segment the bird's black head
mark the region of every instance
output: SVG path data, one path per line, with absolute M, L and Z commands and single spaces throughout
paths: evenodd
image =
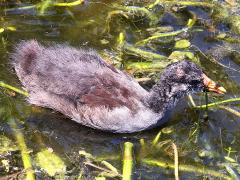
M 172 108 L 178 100 L 186 94 L 196 92 L 201 92 L 204 90 L 212 91 L 221 94 L 225 93 L 226 91 L 225 89 L 217 84 L 209 78 L 204 74 L 200 67 L 189 61 L 186 60 L 173 63 L 166 67 L 166 68 L 162 74 L 160 79 L 158 83 L 154 85 L 147 100 L 149 106 L 153 111 L 158 112 L 162 112 L 167 109 Z
M 161 80 L 166 81 L 171 85 L 176 85 L 174 86 L 179 87 L 179 90 L 184 90 L 188 92 L 201 92 L 204 90 L 212 91 L 221 94 L 225 93 L 226 91 L 225 89 L 217 84 L 205 75 L 200 67 L 198 67 L 195 63 L 185 60 L 184 60 L 172 64 L 168 66 L 161 76 Z

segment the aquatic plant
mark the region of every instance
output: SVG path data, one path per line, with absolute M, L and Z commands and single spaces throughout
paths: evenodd
M 142 83 L 154 81 L 158 73 L 170 63 L 184 59 L 189 59 L 205 67 L 214 66 L 214 70 L 218 70 L 217 76 L 226 76 L 221 68 L 236 72 L 240 70 L 228 66 L 221 61 L 227 57 L 239 65 L 239 49 L 237 45 L 240 41 L 239 34 L 239 16 L 231 10 L 236 8 L 222 5 L 218 2 L 182 1 L 167 1 L 157 0 L 151 3 L 146 2 L 141 6 L 134 2 L 130 6 L 123 3 L 102 4 L 110 8 L 103 14 L 105 22 L 98 22 L 105 31 L 99 35 L 101 47 L 107 47 L 112 56 L 113 64 L 130 72 Z M 170 174 L 177 179 L 181 172 L 213 178 L 231 179 L 238 178 L 239 170 L 239 163 L 234 156 L 239 154 L 238 149 L 234 147 L 234 142 L 224 143 L 224 129 L 220 127 L 219 144 L 219 150 L 206 149 L 210 143 L 200 143 L 204 124 L 213 122 L 204 121 L 201 113 L 196 110 L 200 108 L 210 111 L 226 111 L 240 118 L 238 97 L 225 99 L 208 95 L 209 102 L 204 105 L 195 99 L 203 99 L 189 96 L 189 102 L 193 105 L 185 110 L 195 114 L 189 122 L 187 116 L 183 123 L 177 123 L 178 128 L 170 126 L 159 131 L 156 136 L 149 140 L 143 135 L 135 135 L 134 139 L 140 137 L 139 144 L 128 146 L 123 151 L 132 154 L 130 159 L 122 157 L 120 153 L 112 155 L 108 151 L 105 156 L 93 156 L 91 150 L 79 150 L 79 155 L 83 160 L 83 166 L 88 167 L 96 179 L 117 178 L 123 178 L 130 179 L 138 166 L 135 167 L 135 159 L 143 168 L 154 169 L 158 172 L 156 167 L 169 170 Z M 66 165 L 61 157 L 43 144 L 38 152 L 30 153 L 26 144 L 27 136 L 20 128 L 21 135 L 16 142 L 21 149 L 24 168 L 30 167 L 35 170 L 42 169 L 41 173 L 57 178 L 58 169 L 52 161 L 57 158 L 63 173 L 74 174 L 66 171 Z M 71 11 L 71 7 L 80 6 L 84 1 L 61 1 L 45 0 L 38 3 L 27 5 L 21 1 L 17 4 L 13 4 L 10 9 L 6 9 L 5 14 L 16 10 L 25 11 L 33 9 L 40 15 L 46 15 L 50 9 L 62 9 Z M 22 35 L 22 28 L 14 24 L 1 24 L 0 33 L 4 38 L 1 43 L 8 42 L 8 30 Z M 161 19 L 165 13 L 177 16 L 184 13 L 184 23 L 179 25 L 161 24 Z M 204 43 L 211 43 L 210 53 L 206 52 L 192 40 L 199 31 L 207 34 Z M 27 97 L 28 93 L 5 83 L 9 81 L 5 80 L 0 82 L 5 98 L 13 91 Z M 85 17 L 86 22 L 81 19 L 81 26 L 74 26 L 75 20 L 67 27 L 72 30 L 85 29 L 87 25 L 91 24 L 91 28 L 95 29 L 96 20 L 91 17 Z M 80 162 L 73 167 L 78 179 L 85 178 L 86 172 L 79 167 Z M 187 132 L 188 138 L 182 140 L 179 132 L 180 126 L 189 127 Z M 51 166 L 51 169 L 40 162 L 35 164 L 36 159 L 42 159 L 43 155 L 48 157 L 46 164 Z M 121 174 L 121 167 L 115 166 L 115 162 L 123 162 L 122 166 L 123 174 Z M 200 11 L 204 11 L 206 16 L 196 13 L 196 9 Z M 8 161 L 3 161 L 7 170 L 8 166 Z M 233 82 L 225 82 L 229 88 Z M 225 28 L 217 28 L 220 23 Z M 230 137 L 238 136 L 231 132 Z M 190 157 L 191 152 L 196 157 Z M 189 162 L 185 164 L 186 156 Z M 89 2 L 91 4 L 103 2 Z M 15 121 L 18 126 L 17 117 Z M 31 178 L 31 174 L 26 176 Z M 215 46 L 211 44 L 222 45 Z M 196 149 L 199 153 L 194 152 Z
M 60 2 L 53 0 L 44 0 L 34 5 L 25 6 L 13 8 L 7 9 L 4 10 L 7 12 L 9 11 L 22 10 L 37 9 L 40 15 L 44 15 L 46 10 L 52 7 L 72 7 L 80 5 L 84 3 L 84 0 L 76 0 L 72 2 Z
M 123 172 L 122 179 L 125 180 L 131 180 L 132 178 L 131 179 L 132 171 L 132 166 L 133 162 L 132 153 L 133 144 L 129 142 L 125 142 L 124 144 L 124 148 L 123 163 Z

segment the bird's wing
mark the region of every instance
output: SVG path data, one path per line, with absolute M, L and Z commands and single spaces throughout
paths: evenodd
M 61 66 L 57 65 L 52 62 L 48 61 L 40 65 L 46 67 L 40 68 L 32 72 L 32 74 L 28 77 L 31 77 L 31 82 L 25 83 L 26 88 L 31 92 L 32 90 L 35 93 L 42 91 L 47 92 L 62 99 L 62 101 L 67 101 L 75 106 L 86 105 L 90 107 L 94 107 L 103 106 L 111 109 L 115 107 L 125 106 L 130 109 L 132 109 L 134 105 L 130 98 L 139 98 L 136 93 L 134 87 L 130 87 L 133 85 L 137 86 L 140 90 L 141 87 L 131 78 L 129 76 L 109 65 L 101 65 L 101 66 L 91 63 L 85 63 L 77 64 L 78 68 L 75 69 L 75 64 L 73 69 L 70 64 L 67 66 Z

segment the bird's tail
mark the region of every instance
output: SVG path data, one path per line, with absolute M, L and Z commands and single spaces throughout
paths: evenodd
M 26 75 L 31 74 L 36 62 L 37 56 L 42 52 L 43 48 L 36 40 L 28 40 L 26 41 L 22 41 L 15 46 L 15 49 L 11 56 L 12 63 L 18 75 L 22 76 Z

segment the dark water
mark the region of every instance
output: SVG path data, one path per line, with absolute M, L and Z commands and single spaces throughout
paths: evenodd
M 208 119 L 204 118 L 206 114 L 205 109 L 193 109 L 187 98 L 182 99 L 178 104 L 167 124 L 162 127 L 147 131 L 133 134 L 111 134 L 88 128 L 75 123 L 58 113 L 48 109 L 34 107 L 27 103 L 22 95 L 11 96 L 5 90 L 1 88 L 0 99 L 0 133 L 14 140 L 12 132 L 7 120 L 10 115 L 19 118 L 19 124 L 26 140 L 28 148 L 32 150 L 31 157 L 45 147 L 52 148 L 55 153 L 64 160 L 69 170 L 82 166 L 78 151 L 83 150 L 97 157 L 103 157 L 110 162 L 121 172 L 122 162 L 123 143 L 130 140 L 134 145 L 134 159 L 135 157 L 133 179 L 174 179 L 174 170 L 150 166 L 143 163 L 139 159 L 146 157 L 167 159 L 173 163 L 172 149 L 154 149 L 144 154 L 140 154 L 140 145 L 139 141 L 142 137 L 149 145 L 159 131 L 165 127 L 173 130 L 169 133 L 162 133 L 160 141 L 171 139 L 179 147 L 179 164 L 203 165 L 207 168 L 228 174 L 222 163 L 227 163 L 237 175 L 237 171 L 224 157 L 228 155 L 226 149 L 231 147 L 233 151 L 229 156 L 238 163 L 240 152 L 240 118 L 233 114 L 219 108 L 210 108 L 208 112 Z M 88 1 L 83 5 L 70 8 L 50 8 L 46 10 L 44 15 L 39 15 L 36 9 L 3 11 L 3 10 L 19 6 L 13 2 L 2 1 L 0 9 L 1 14 L 0 27 L 14 26 L 16 31 L 5 31 L 0 34 L 0 80 L 17 87 L 21 86 L 10 64 L 9 57 L 14 45 L 21 40 L 36 39 L 45 43 L 66 43 L 78 47 L 94 48 L 101 54 L 106 53 L 114 56 L 116 52 L 116 39 L 119 32 L 125 30 L 127 34 L 127 42 L 133 43 L 143 36 L 148 23 L 133 21 L 129 22 L 121 17 L 115 17 L 110 26 L 112 31 L 103 33 L 106 27 L 106 19 L 110 11 L 114 10 L 112 5 L 114 1 Z M 223 96 L 209 95 L 210 101 L 215 101 L 238 97 L 240 92 L 239 88 L 240 78 L 239 72 L 217 65 L 203 57 L 199 55 L 203 68 L 208 75 L 227 89 L 227 94 Z M 200 32 L 192 32 L 186 35 L 190 42 L 204 52 L 218 45 L 222 45 L 222 41 L 208 41 L 207 39 L 213 35 L 205 25 L 199 23 L 195 25 L 204 30 Z M 171 25 L 176 29 L 184 27 L 187 18 L 185 13 L 165 13 L 159 24 Z M 201 179 L 206 178 L 214 179 L 218 178 L 195 173 L 180 171 L 180 179 Z M 207 8 L 188 8 L 202 18 L 210 19 Z M 175 49 L 170 45 L 163 44 L 157 47 L 158 53 L 168 55 Z M 233 62 L 231 58 L 225 56 L 220 63 L 235 69 L 240 69 L 239 65 Z M 96 174 L 95 169 L 85 168 L 85 179 L 93 179 Z M 197 105 L 205 103 L 204 94 L 198 94 L 193 96 Z M 79 173 L 78 169 L 67 174 L 67 178 L 75 178 Z M 225 106 L 239 110 L 239 103 L 232 103 Z M 227 27 L 220 23 L 218 30 L 229 31 Z M 138 5 L 135 1 L 124 3 Z M 28 2 L 21 5 L 30 5 L 34 2 Z M 44 179 L 40 172 L 38 179 Z M 118 4 L 125 4 L 118 0 Z M 198 54 L 195 50 L 190 50 Z

